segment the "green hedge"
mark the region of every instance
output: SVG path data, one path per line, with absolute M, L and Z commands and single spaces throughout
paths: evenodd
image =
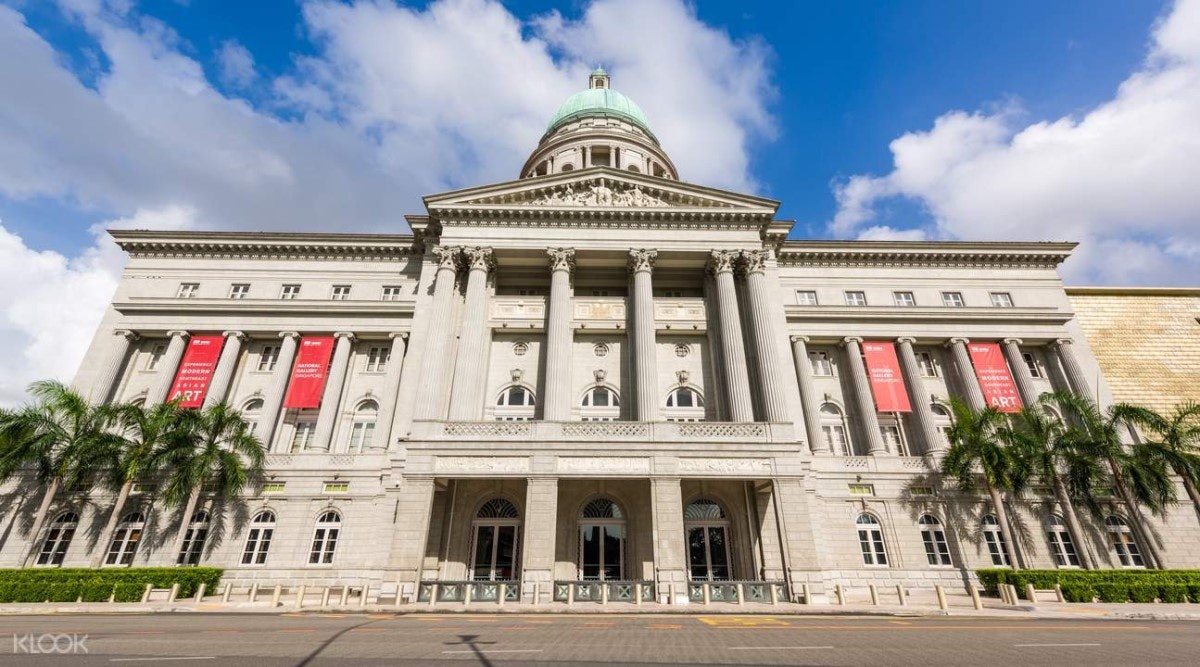
M 156 588 L 169 588 L 176 583 L 180 584 L 179 597 L 184 598 L 193 596 L 201 583 L 206 584 L 207 591 L 215 591 L 223 572 L 220 568 L 204 567 L 184 567 L 180 568 L 123 568 L 119 569 L 55 568 L 0 569 L 0 603 L 43 602 L 47 600 L 54 602 L 73 602 L 80 598 L 89 602 L 106 602 L 111 594 L 120 602 L 139 602 L 147 583 Z
M 976 572 L 988 594 L 997 595 L 999 584 L 1012 584 L 1024 598 L 1026 585 L 1032 583 L 1035 589 L 1051 589 L 1057 584 L 1062 587 L 1064 599 L 1070 602 L 1090 602 L 1095 598 L 1102 602 L 1152 602 L 1156 599 L 1163 602 L 1200 602 L 1200 570 L 1032 570 L 984 569 Z

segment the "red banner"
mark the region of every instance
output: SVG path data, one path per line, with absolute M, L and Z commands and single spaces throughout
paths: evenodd
M 1018 391 L 1000 347 L 998 343 L 968 343 L 968 349 L 986 404 L 1002 412 L 1019 412 L 1022 406 Z
M 894 345 L 890 342 L 878 342 L 866 341 L 862 345 L 871 386 L 878 412 L 911 412 L 911 407 L 900 369 Z
M 327 375 L 328 368 L 334 347 L 334 337 L 303 337 L 299 344 L 299 350 L 292 370 L 287 394 L 284 403 L 284 407 L 303 409 L 319 407 Z
M 168 395 L 169 400 L 179 400 L 180 407 L 187 408 L 201 407 L 219 359 L 224 342 L 224 337 L 220 335 L 191 336 L 175 377 L 174 382 Z

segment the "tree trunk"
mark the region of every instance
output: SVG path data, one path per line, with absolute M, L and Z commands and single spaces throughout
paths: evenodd
M 1200 491 L 1197 490 L 1196 486 L 1187 474 L 1182 476 L 1183 483 L 1186 491 L 1193 504 L 1198 519 L 1200 519 Z
M 1059 504 L 1070 535 L 1075 545 L 1077 554 L 1084 569 L 1095 569 L 1096 565 L 1093 561 L 1090 546 L 1082 529 L 1073 505 L 1061 477 L 1055 475 L 1052 481 L 1054 494 Z
M 1108 459 L 1109 466 L 1119 493 L 1126 505 L 1129 513 L 1131 526 L 1139 543 L 1153 562 L 1152 566 L 1161 569 L 1167 569 L 1167 566 L 1156 543 L 1146 525 L 1140 507 L 1129 488 L 1123 474 L 1115 460 Z
M 192 516 L 198 503 L 202 485 L 197 485 L 190 493 L 183 512 L 179 529 L 176 536 L 173 549 L 169 555 L 170 559 L 169 563 L 173 565 L 178 563 L 178 557 L 181 551 L 188 527 Z
M 100 567 L 108 550 L 122 510 L 133 486 L 133 480 L 125 481 L 120 489 L 107 523 L 99 538 L 93 559 L 92 567 Z
M 1004 542 L 1005 553 L 1013 570 L 1019 569 L 1019 564 L 1014 547 L 1013 535 L 1011 534 L 1008 513 L 998 489 L 988 483 L 987 490 L 990 496 Z
M 30 534 L 30 546 L 22 565 L 28 566 L 31 560 L 38 552 L 40 530 L 44 525 L 46 516 L 60 486 L 62 480 L 58 477 L 54 477 L 46 488 L 43 498 L 35 515 L 33 525 Z

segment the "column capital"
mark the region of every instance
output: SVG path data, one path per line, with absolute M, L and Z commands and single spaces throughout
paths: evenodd
M 843 338 L 842 346 L 847 346 L 853 344 L 860 345 L 864 339 L 860 337 L 850 336 Z
M 916 341 L 915 337 L 909 336 L 901 336 L 896 339 L 896 343 L 903 344 L 915 345 L 917 341 Z
M 799 342 L 806 343 L 810 342 L 810 337 L 805 335 L 790 335 L 790 340 L 793 344 Z
M 478 270 L 490 273 L 495 267 L 494 253 L 492 248 L 488 247 L 463 247 L 460 252 L 465 268 L 470 271 L 474 271 Z
M 173 338 L 178 337 L 182 338 L 186 338 L 190 336 L 190 332 L 183 330 L 171 330 L 167 332 L 168 336 Z
M 706 268 L 709 273 L 714 275 L 733 272 L 738 256 L 737 251 L 728 251 L 714 250 L 710 252 Z
M 224 338 L 236 338 L 239 340 L 246 340 L 246 335 L 244 332 L 236 330 L 228 330 L 221 333 Z
M 955 337 L 949 339 L 946 344 L 946 346 L 953 346 L 959 344 L 967 345 L 970 341 L 969 339 L 962 337 Z
M 765 274 L 766 261 L 769 257 L 769 252 L 762 250 L 749 250 L 740 252 L 740 269 L 747 275 L 758 273 L 759 274 Z
M 290 331 L 279 332 L 278 337 L 281 339 L 286 339 L 288 338 L 297 339 L 301 337 L 300 332 Z
M 1057 347 L 1061 347 L 1067 345 L 1073 345 L 1073 339 L 1065 337 L 1063 338 L 1059 338 L 1054 340 L 1052 344 Z
M 1025 344 L 1023 340 L 1019 338 L 1013 338 L 1005 338 L 1000 341 L 1004 344 L 1009 344 L 1020 345 Z
M 574 248 L 553 248 L 546 250 L 549 257 L 549 267 L 551 272 L 560 271 L 565 271 L 569 273 L 573 273 L 575 268 L 575 260 L 576 252 Z
M 406 341 L 409 337 L 409 332 L 394 332 L 389 334 L 389 339 L 396 339 L 398 338 Z
M 629 252 L 629 259 L 628 268 L 631 273 L 645 272 L 650 273 L 653 271 L 657 256 L 657 250 L 649 249 L 631 249 Z
M 439 270 L 446 269 L 457 270 L 457 257 L 459 252 L 459 248 L 447 246 L 434 246 L 431 250 L 437 261 Z
M 126 329 L 117 329 L 112 332 L 114 336 L 122 337 L 131 342 L 136 341 L 140 336 L 134 331 Z
M 352 343 L 355 339 L 355 335 L 351 332 L 340 331 L 342 332 L 334 332 L 334 337 L 339 339 L 343 338 L 347 339 Z

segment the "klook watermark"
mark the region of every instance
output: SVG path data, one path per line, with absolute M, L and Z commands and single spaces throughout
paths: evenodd
M 47 633 L 37 634 L 33 633 L 13 634 L 13 654 L 89 654 L 87 644 L 88 634 Z

